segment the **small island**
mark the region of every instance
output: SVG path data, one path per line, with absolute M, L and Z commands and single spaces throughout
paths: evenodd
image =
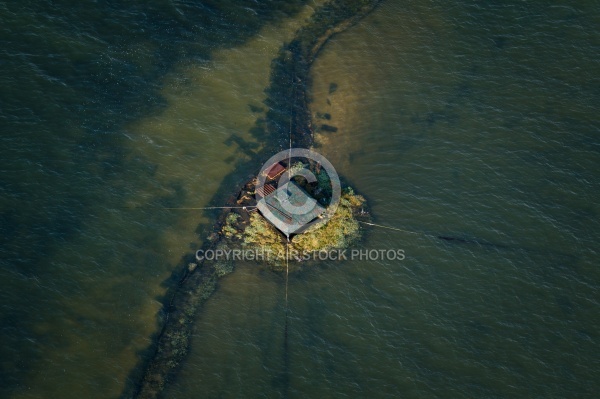
M 337 208 L 332 211 L 328 207 L 331 196 L 331 186 L 327 173 L 315 166 L 311 166 L 317 178 L 317 182 L 309 183 L 303 176 L 295 176 L 296 172 L 308 166 L 299 162 L 289 167 L 279 162 L 270 169 L 278 173 L 269 173 L 265 186 L 260 188 L 273 212 L 264 215 L 256 205 L 256 178 L 246 184 L 240 193 L 237 202 L 243 208 L 234 208 L 227 212 L 218 237 L 213 236 L 214 240 L 220 239 L 218 246 L 222 251 L 236 249 L 258 251 L 272 255 L 260 260 L 276 271 L 283 269 L 288 261 L 292 263 L 305 261 L 310 253 L 347 248 L 362 236 L 358 220 L 368 218 L 365 198 L 355 193 L 351 187 L 343 187 Z M 312 199 L 316 202 L 309 216 L 303 215 L 306 223 L 314 221 L 307 229 L 287 237 L 281 225 L 289 219 L 299 216 L 289 214 L 277 205 L 276 188 L 276 179 L 283 173 L 290 173 L 292 177 L 286 187 L 291 193 L 292 199 L 302 203 Z

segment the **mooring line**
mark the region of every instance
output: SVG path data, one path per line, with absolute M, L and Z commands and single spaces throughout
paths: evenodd
M 290 243 L 289 234 L 286 234 L 286 265 L 285 288 L 285 300 L 284 323 L 283 364 L 282 380 L 283 384 L 283 398 L 289 398 L 290 371 L 289 342 L 288 337 L 288 315 L 289 311 L 288 300 L 289 263 L 289 247 Z M 291 164 L 292 142 L 292 132 L 295 95 L 295 73 L 291 83 L 292 91 L 292 97 L 293 99 L 290 104 L 289 142 L 288 163 L 287 167 L 288 177 L 288 182 L 291 178 Z
M 290 112 L 289 135 L 289 142 L 288 163 L 288 182 L 291 177 L 291 163 L 292 141 L 292 133 L 293 115 L 295 103 L 295 83 L 296 75 L 294 72 L 294 76 L 291 83 L 292 91 L 292 100 L 290 106 Z
M 292 141 L 292 124 L 294 105 L 295 98 L 294 96 L 295 92 L 294 88 L 295 80 L 295 73 L 292 82 L 292 102 L 290 110 L 289 142 L 288 165 L 288 181 L 291 177 L 291 163 Z M 288 233 L 286 236 L 287 240 L 286 249 L 286 284 L 285 289 L 286 323 L 286 336 L 287 334 L 287 323 L 288 301 L 288 285 L 289 263 L 289 246 L 290 242 Z
M 371 226 L 418 235 L 429 237 L 446 242 L 458 244 L 464 244 L 477 245 L 481 247 L 492 248 L 497 250 L 514 251 L 525 251 L 535 253 L 540 253 L 542 251 L 521 246 L 516 246 L 504 244 L 500 244 L 486 241 L 475 238 L 464 238 L 445 235 L 440 235 L 408 230 L 367 222 L 358 221 L 359 223 Z M 547 251 L 543 251 L 544 254 L 552 253 L 564 257 L 572 257 L 572 255 L 555 251 L 549 252 Z
M 182 208 L 176 207 L 165 207 L 167 208 L 158 207 L 158 209 L 177 210 L 196 210 L 217 209 L 239 209 L 256 208 L 256 206 L 225 206 L 221 207 L 180 207 Z
M 291 177 L 291 162 L 292 142 L 292 117 L 290 117 L 289 136 L 289 143 L 288 162 L 288 181 Z M 291 111 L 292 113 L 293 111 L 293 106 L 292 104 Z
M 286 271 L 285 292 L 285 309 L 286 317 L 287 319 L 288 307 L 288 287 L 289 267 L 289 245 L 290 241 L 289 240 L 289 236 L 287 236 L 286 253 Z
M 288 301 L 288 291 L 289 269 L 289 235 L 287 236 L 286 251 L 286 267 L 285 290 L 285 316 L 284 327 L 283 360 L 284 364 L 283 371 L 283 382 L 284 386 L 283 397 L 286 398 L 289 396 L 290 365 L 289 349 L 288 330 L 288 314 L 289 310 Z
M 387 229 L 404 232 L 412 234 L 428 236 L 434 237 L 438 238 L 435 235 L 422 232 L 417 232 L 393 227 L 381 225 L 373 223 L 368 222 L 358 221 L 359 223 L 371 226 L 373 226 Z

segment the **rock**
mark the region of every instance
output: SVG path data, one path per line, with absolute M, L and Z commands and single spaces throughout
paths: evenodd
M 320 119 L 330 120 L 331 118 L 331 114 L 327 113 L 319 113 L 319 111 L 316 115 L 317 118 Z
M 322 124 L 320 128 L 321 131 L 330 132 L 337 132 L 338 130 L 338 128 L 337 127 L 325 124 Z

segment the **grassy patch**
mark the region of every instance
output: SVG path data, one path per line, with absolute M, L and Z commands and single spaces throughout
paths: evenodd
M 291 240 L 287 249 L 287 238 L 262 216 L 257 212 L 251 215 L 250 222 L 242 233 L 243 246 L 247 249 L 259 250 L 273 255 L 268 260 L 269 265 L 277 269 L 283 267 L 286 255 L 293 261 L 292 253 L 307 253 L 327 250 L 347 248 L 361 236 L 361 231 L 356 216 L 365 204 L 365 200 L 362 196 L 355 194 L 352 188 L 345 188 L 342 193 L 339 204 L 336 210 L 326 223 L 318 224 L 301 234 L 294 236 Z

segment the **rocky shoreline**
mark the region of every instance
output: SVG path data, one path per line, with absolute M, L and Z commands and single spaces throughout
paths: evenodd
M 266 131 L 271 143 L 255 154 L 252 162 L 238 165 L 238 170 L 248 170 L 258 172 L 260 165 L 254 163 L 263 158 L 263 154 L 275 153 L 289 146 L 289 134 L 290 128 L 293 147 L 311 148 L 314 138 L 314 133 L 307 94 L 310 67 L 325 43 L 334 35 L 343 31 L 371 12 L 381 0 L 332 0 L 318 9 L 307 24 L 297 32 L 293 40 L 281 49 L 277 58 L 272 61 L 270 83 L 265 104 L 268 108 L 264 119 L 257 122 L 257 129 Z M 161 318 L 162 327 L 152 341 L 152 345 L 147 352 L 147 357 L 130 375 L 128 384 L 120 398 L 151 399 L 158 398 L 186 355 L 196 312 L 215 290 L 219 279 L 233 270 L 233 265 L 218 263 L 203 264 L 196 260 L 194 254 L 187 254 L 182 259 L 171 279 L 172 283 L 165 298 Z M 213 228 L 213 232 L 200 249 L 204 251 L 216 249 L 224 241 L 222 231 L 227 222 L 228 210 L 217 215 L 217 220 Z M 228 204 L 234 206 L 236 201 L 244 195 L 244 189 L 254 176 L 249 174 L 245 181 L 232 182 L 227 179 L 223 187 L 229 187 L 233 184 L 241 188 L 235 196 L 224 196 L 222 192 L 217 195 L 217 200 L 229 197 Z

